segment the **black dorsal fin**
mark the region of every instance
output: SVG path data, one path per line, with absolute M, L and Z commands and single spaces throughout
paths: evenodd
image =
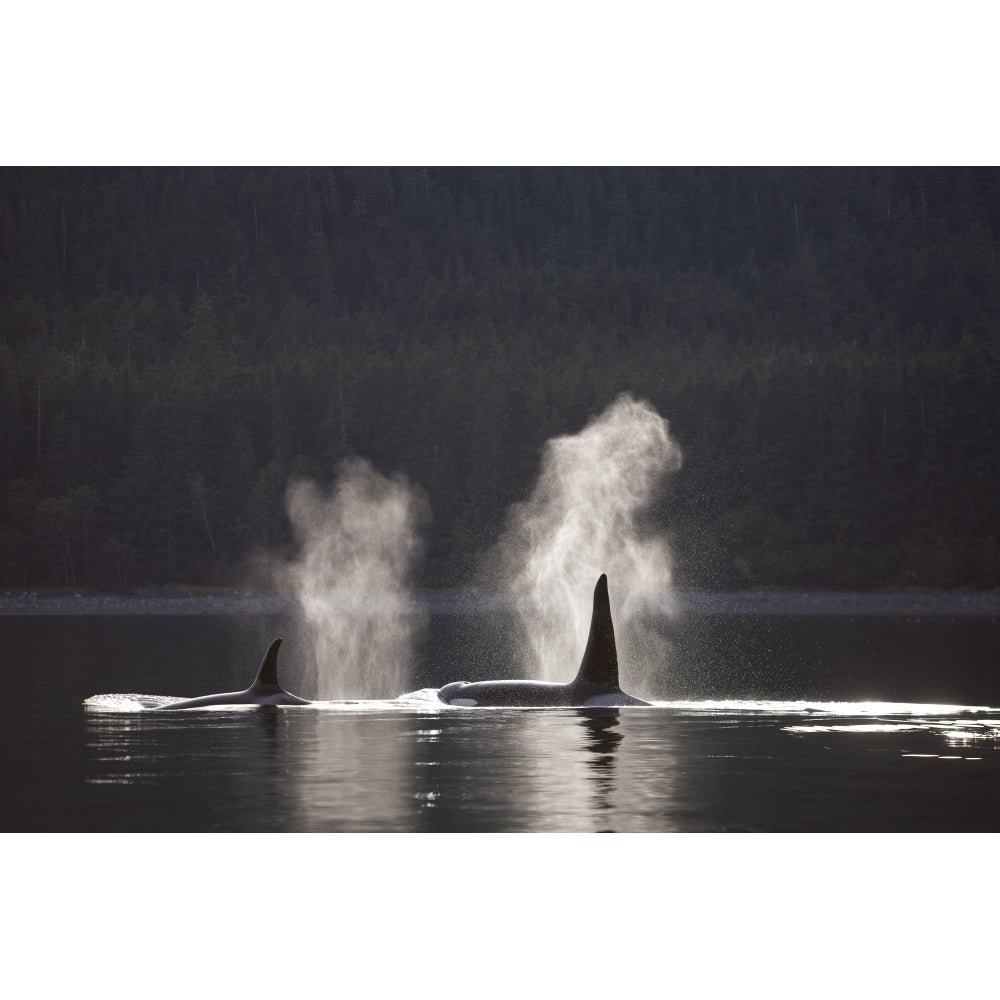
M 278 651 L 283 638 L 277 638 L 270 645 L 264 656 L 251 689 L 257 689 L 262 687 L 271 688 L 279 688 L 277 676 L 277 663 Z
M 606 574 L 601 574 L 594 591 L 592 619 L 587 644 L 575 682 L 609 691 L 620 691 L 617 652 L 610 606 Z

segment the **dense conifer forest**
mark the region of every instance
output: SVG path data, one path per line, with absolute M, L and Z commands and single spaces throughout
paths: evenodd
M 1000 170 L 992 168 L 185 168 L 2 168 L 0 189 L 0 586 L 122 590 L 170 584 L 241 584 L 254 551 L 282 551 L 292 542 L 283 498 L 290 480 L 305 475 L 327 486 L 344 456 L 363 455 L 385 474 L 402 473 L 426 491 L 431 511 L 421 583 L 451 587 L 471 580 L 476 555 L 498 537 L 507 508 L 530 492 L 545 439 L 576 431 L 624 390 L 649 400 L 668 421 L 685 457 L 649 517 L 673 542 L 679 584 L 702 587 L 1000 586 L 1000 260 Z

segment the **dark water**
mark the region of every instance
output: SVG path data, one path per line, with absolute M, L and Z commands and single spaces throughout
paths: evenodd
M 6 831 L 1000 831 L 1000 623 L 995 619 L 798 618 L 737 616 L 698 617 L 672 625 L 669 659 L 658 673 L 658 702 L 653 708 L 576 710 L 467 710 L 439 707 L 425 696 L 389 702 L 331 703 L 301 708 L 219 710 L 179 713 L 84 708 L 84 699 L 97 694 L 193 695 L 247 686 L 268 639 L 284 633 L 294 657 L 295 623 L 266 616 L 0 616 L 6 696 L 0 705 L 4 765 L 0 777 Z M 439 652 L 416 672 L 414 688 L 479 675 L 477 661 L 461 662 L 471 634 L 488 633 L 473 616 L 434 617 L 427 649 Z M 104 708 L 137 708 L 134 700 L 105 701 Z

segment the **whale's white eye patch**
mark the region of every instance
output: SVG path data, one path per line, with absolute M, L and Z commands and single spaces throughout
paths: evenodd
M 478 701 L 471 698 L 455 698 L 450 701 L 450 704 L 454 706 L 465 707 L 474 707 L 478 705 Z

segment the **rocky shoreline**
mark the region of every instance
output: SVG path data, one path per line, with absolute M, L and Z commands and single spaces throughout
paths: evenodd
M 728 615 L 939 617 L 1000 617 L 1000 592 L 919 592 L 853 593 L 839 592 L 683 592 L 675 595 L 674 606 L 678 614 L 695 616 Z M 296 603 L 292 597 L 271 593 L 193 594 L 48 594 L 7 592 L 0 594 L 0 615 L 278 615 L 295 613 Z M 469 591 L 417 594 L 413 604 L 435 614 L 471 614 L 512 609 L 513 603 L 508 596 Z M 397 599 L 387 601 L 387 609 L 410 610 L 414 605 Z

